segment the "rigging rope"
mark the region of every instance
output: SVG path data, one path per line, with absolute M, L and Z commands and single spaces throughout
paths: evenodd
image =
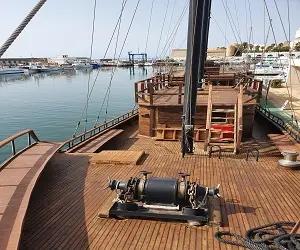
M 159 50 L 161 41 L 164 28 L 166 20 L 166 17 L 168 12 L 169 2 L 170 0 L 167 1 L 166 10 L 164 16 L 162 25 L 159 38 L 158 44 L 155 56 L 155 59 L 157 59 L 158 51 Z
M 172 31 L 167 40 L 161 52 L 160 57 L 161 58 L 163 58 L 168 52 L 168 51 L 172 46 L 176 37 L 177 33 L 179 28 L 182 23 L 184 17 L 187 12 L 188 6 L 188 2 L 187 0 L 185 5 L 177 21 L 174 26 Z
M 114 28 L 108 44 L 104 54 L 103 59 L 105 59 L 112 42 L 113 38 L 114 37 L 120 21 L 127 2 L 129 0 L 125 0 L 125 2 Z M 78 121 L 76 126 L 75 131 L 74 131 L 72 136 L 75 137 L 79 129 L 81 122 L 86 111 L 87 106 L 85 103 L 85 106 L 82 111 L 80 120 Z M 100 70 L 100 68 L 99 68 L 96 74 L 96 76 L 90 89 L 90 90 L 87 100 L 88 98 L 88 102 L 90 101 L 91 95 L 95 86 L 96 83 L 99 76 Z
M 269 17 L 272 32 L 276 47 L 278 45 L 275 34 L 274 28 L 271 21 L 272 20 L 270 14 L 268 6 L 266 2 L 266 0 L 263 0 L 267 11 L 268 19 Z M 294 120 L 294 118 L 296 118 L 295 112 L 291 101 L 290 106 L 292 113 L 292 124 Z M 284 74 L 284 80 L 285 78 L 287 92 L 289 96 L 290 100 L 292 100 L 292 98 L 289 89 L 288 89 L 286 76 Z M 283 69 L 283 65 L 281 59 L 279 59 L 280 64 Z M 298 80 L 298 81 L 300 80 L 299 77 L 297 70 L 296 72 Z M 298 127 L 298 123 L 296 119 L 296 123 Z M 278 58 L 280 58 L 279 55 L 279 51 L 278 54 Z M 291 55 L 290 58 L 291 60 Z M 281 18 L 281 15 L 280 16 Z
M 227 2 L 226 0 L 226 5 L 224 1 L 225 0 L 222 0 L 222 4 L 225 11 L 225 13 L 227 17 L 231 28 L 236 41 L 240 41 L 241 44 L 242 42 L 242 40 L 240 35 L 238 31 L 234 21 L 233 20 L 232 15 L 229 8 L 228 7 Z
M 22 22 L 10 36 L 2 46 L 1 45 L 0 52 L 0 59 L 2 56 L 7 50 L 11 45 L 24 29 L 28 24 L 31 20 L 41 8 L 46 2 L 48 0 L 40 0 L 30 12 L 25 18 Z
M 91 40 L 90 49 L 89 62 L 91 62 L 93 54 L 94 37 L 95 29 L 96 12 L 97 4 L 97 0 L 94 0 L 93 13 L 92 27 Z M 86 104 L 86 111 L 85 122 L 84 131 L 85 133 L 87 129 L 88 117 L 88 111 L 89 99 L 90 85 L 91 75 L 92 71 L 91 70 L 89 71 L 87 87 Z
M 274 5 L 275 3 L 276 10 L 279 16 L 280 22 L 284 32 L 286 40 L 289 42 L 289 47 L 291 43 L 290 32 L 290 21 L 289 4 L 289 0 L 288 3 L 288 12 L 289 34 L 289 38 L 287 35 L 286 29 L 285 29 L 281 15 L 277 4 L 276 0 L 274 0 Z M 287 79 L 286 81 L 286 86 L 289 97 L 289 102 L 291 109 L 293 112 L 293 116 L 295 116 L 295 120 L 298 127 L 298 124 L 294 110 L 293 100 L 292 85 L 290 87 L 290 91 L 289 91 L 287 83 Z M 291 55 L 291 49 L 289 49 L 289 60 L 290 68 L 289 72 L 290 82 L 291 80 L 291 62 L 292 60 L 294 64 L 294 61 Z M 298 82 L 300 82 L 300 77 L 299 79 L 298 71 L 296 71 L 297 79 L 298 77 Z M 291 81 L 290 83 L 292 84 Z
M 148 25 L 146 40 L 145 51 L 145 53 L 147 53 L 148 45 L 150 30 L 151 23 L 152 19 L 153 9 L 154 4 L 154 0 L 152 0 L 150 12 L 150 15 Z
M 120 58 L 122 54 L 124 48 L 130 31 L 139 6 L 141 0 L 138 0 L 138 1 L 135 7 L 134 12 L 132 17 L 128 28 L 126 34 L 120 51 L 117 60 L 119 61 Z M 115 67 L 112 72 L 108 86 L 106 93 L 106 99 L 105 116 L 105 121 L 106 119 L 110 95 L 110 92 L 112 84 L 113 79 L 116 71 L 116 67 Z M 100 110 L 98 114 L 97 119 L 95 123 L 94 127 L 96 126 L 99 120 L 100 116 L 102 110 Z M 103 107 L 105 100 L 104 98 L 102 105 L 100 106 Z

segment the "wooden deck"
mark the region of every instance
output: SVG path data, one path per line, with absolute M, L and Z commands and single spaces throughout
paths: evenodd
M 253 159 L 246 161 L 243 156 L 232 158 L 228 155 L 219 159 L 214 157 L 210 159 L 203 155 L 200 144 L 196 144 L 196 154 L 182 159 L 180 152 L 180 142 L 155 141 L 151 139 L 137 136 L 134 132 L 126 140 L 121 136 L 115 144 L 114 150 L 144 150 L 147 156 L 142 165 L 122 165 L 106 164 L 94 165 L 89 163 L 89 156 L 81 154 L 67 154 L 57 153 L 52 159 L 43 173 L 33 193 L 29 208 L 27 213 L 20 244 L 20 249 L 173 249 L 237 249 L 237 247 L 227 246 L 214 239 L 214 233 L 219 229 L 215 227 L 190 227 L 183 223 L 146 220 L 119 220 L 98 218 L 98 214 L 102 205 L 115 194 L 108 189 L 104 189 L 107 184 L 107 177 L 119 179 L 124 179 L 138 175 L 140 170 L 151 170 L 155 176 L 177 176 L 178 172 L 183 171 L 191 174 L 191 179 L 205 185 L 211 186 L 221 184 L 223 229 L 242 234 L 251 227 L 282 220 L 295 221 L 299 219 L 300 203 L 300 172 L 280 168 L 277 164 L 278 156 L 262 155 L 258 163 Z
M 178 103 L 178 96 L 179 94 L 178 87 L 164 88 L 166 89 L 157 90 L 153 96 L 153 103 L 157 106 L 172 106 L 177 105 L 182 106 L 183 101 L 183 97 L 184 91 L 182 90 L 181 100 L 182 98 L 181 104 Z M 216 105 L 220 105 L 227 106 L 233 105 L 237 102 L 237 98 L 239 91 L 238 89 L 235 90 L 230 87 L 224 87 L 214 86 L 213 96 L 212 97 L 213 101 Z M 208 90 L 200 91 L 199 89 L 197 99 L 197 105 L 203 106 L 207 106 L 208 100 Z M 256 100 L 251 97 L 253 96 L 244 93 L 243 99 L 244 105 L 252 105 L 256 104 Z M 150 105 L 147 101 L 139 100 L 139 105 Z
M 11 160 L 4 168 L 0 170 L 0 245 L 0 249 L 17 249 L 25 214 L 27 209 L 32 191 L 47 162 L 59 148 L 60 144 L 53 143 L 39 142 L 23 152 L 14 159 Z

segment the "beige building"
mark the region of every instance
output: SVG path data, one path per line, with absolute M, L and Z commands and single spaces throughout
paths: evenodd
M 176 61 L 185 61 L 186 59 L 186 57 L 187 49 L 173 49 L 171 53 L 170 58 Z M 226 48 L 211 48 L 209 49 L 208 50 L 208 57 L 220 57 L 222 58 L 226 56 Z

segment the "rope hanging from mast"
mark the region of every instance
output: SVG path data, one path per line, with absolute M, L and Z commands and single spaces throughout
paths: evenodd
M 10 36 L 2 46 L 0 49 L 0 59 L 3 55 L 12 44 L 15 40 L 21 33 L 31 20 L 45 3 L 46 3 L 47 0 L 40 0 L 25 18 L 22 22 Z

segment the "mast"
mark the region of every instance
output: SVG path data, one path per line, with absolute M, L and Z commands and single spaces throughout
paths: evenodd
M 10 36 L 2 46 L 1 45 L 0 52 L 0 59 L 2 56 L 7 50 L 15 40 L 20 34 L 30 21 L 36 14 L 45 3 L 48 0 L 40 0 L 30 12 L 24 19 L 22 22 Z
M 211 0 L 190 0 L 188 29 L 187 50 L 185 74 L 184 103 L 183 107 L 182 138 L 181 148 L 183 157 L 187 153 L 193 153 L 194 122 L 195 118 L 197 95 L 197 88 L 202 86 L 202 80 L 204 76 L 204 65 L 207 54 L 208 39 L 211 7 Z

